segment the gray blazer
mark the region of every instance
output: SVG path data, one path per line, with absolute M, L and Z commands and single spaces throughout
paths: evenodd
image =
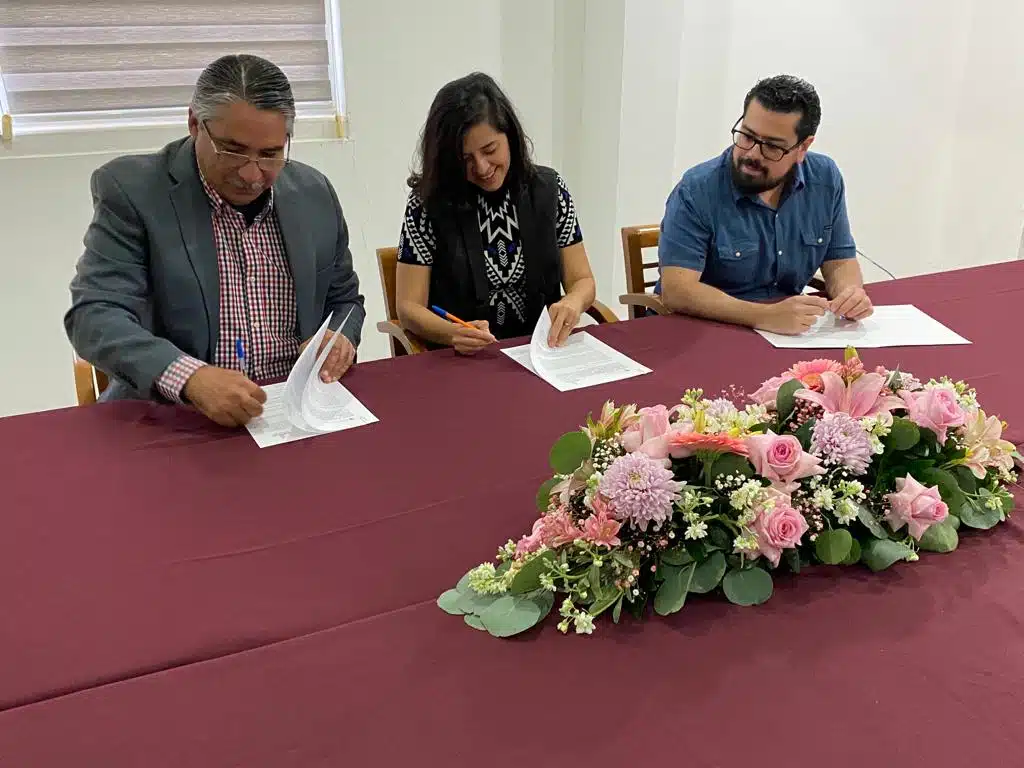
M 112 380 L 103 400 L 124 398 L 161 399 L 153 384 L 182 352 L 210 363 L 217 343 L 219 328 L 219 276 L 209 203 L 197 171 L 192 138 L 176 141 L 155 154 L 119 157 L 95 171 L 90 182 L 95 213 L 84 238 L 85 249 L 70 285 L 72 304 L 63 321 L 77 354 L 108 374 Z M 353 313 L 341 332 L 357 347 L 365 314 L 349 247 L 348 229 L 337 197 L 326 177 L 308 166 L 292 161 L 283 169 L 274 186 L 274 204 L 295 286 L 299 338 L 310 338 L 330 312 L 335 331 L 351 306 Z

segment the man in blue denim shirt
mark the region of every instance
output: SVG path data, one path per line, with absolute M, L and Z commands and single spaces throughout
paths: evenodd
M 827 311 L 855 320 L 870 316 L 873 307 L 865 291 L 847 215 L 843 179 L 833 160 L 823 155 L 808 152 L 820 121 L 820 102 L 812 85 L 798 78 L 782 75 L 760 81 L 746 96 L 743 116 L 733 128 L 733 145 L 720 156 L 687 171 L 668 199 L 659 242 L 662 300 L 670 310 L 787 334 L 802 333 Z M 805 286 L 820 267 L 829 298 L 801 295 Z

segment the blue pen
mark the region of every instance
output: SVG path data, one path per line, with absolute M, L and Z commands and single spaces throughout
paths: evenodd
M 247 371 L 245 349 L 244 342 L 241 338 L 237 338 L 235 346 L 236 356 L 239 361 L 242 373 L 247 375 Z

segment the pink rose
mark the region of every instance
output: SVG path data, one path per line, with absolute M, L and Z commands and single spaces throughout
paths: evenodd
M 623 432 L 620 439 L 623 446 L 629 453 L 640 452 L 654 459 L 665 460 L 670 455 L 666 436 L 670 428 L 670 412 L 663 404 L 639 409 L 639 419 Z
M 792 507 L 787 497 L 779 495 L 771 508 L 762 509 L 752 526 L 757 539 L 759 554 L 765 556 L 774 566 L 778 566 L 783 550 L 797 547 L 802 537 L 808 530 L 808 525 L 803 515 Z
M 920 427 L 934 432 L 941 446 L 947 441 L 947 428 L 964 425 L 966 421 L 966 412 L 959 403 L 955 393 L 946 387 L 932 387 L 934 388 L 913 392 L 904 391 L 899 393 L 906 405 L 910 420 Z
M 762 383 L 760 387 L 753 393 L 749 395 L 750 399 L 756 403 L 761 405 L 774 407 L 776 404 L 779 388 L 788 381 L 792 380 L 796 377 L 788 373 L 783 375 L 772 378 Z
M 895 481 L 897 492 L 885 495 L 890 507 L 885 514 L 885 518 L 896 532 L 907 524 L 910 535 L 917 541 L 931 525 L 942 522 L 948 517 L 948 507 L 941 499 L 938 487 L 925 487 L 909 474 L 904 478 L 899 478 Z
M 787 493 L 792 493 L 798 486 L 797 480 L 815 475 L 824 474 L 826 470 L 820 465 L 820 459 L 804 451 L 798 439 L 792 435 L 780 436 L 769 430 L 766 434 L 751 435 L 745 439 L 750 459 L 757 473 L 771 481 L 774 487 Z

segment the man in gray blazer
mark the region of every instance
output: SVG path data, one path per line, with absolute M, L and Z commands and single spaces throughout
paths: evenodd
M 78 354 L 108 374 L 112 383 L 101 399 L 140 398 L 191 404 L 211 419 L 225 426 L 238 426 L 261 414 L 266 395 L 254 381 L 284 377 L 329 314 L 333 316 L 325 344 L 335 332 L 341 335 L 321 370 L 323 381 L 337 381 L 354 361 L 365 312 L 349 248 L 348 230 L 336 194 L 327 179 L 316 170 L 288 159 L 295 109 L 289 81 L 277 66 L 256 56 L 239 55 L 220 58 L 201 73 L 188 116 L 189 136 L 154 154 L 118 158 L 95 171 L 91 185 L 95 212 L 71 286 L 72 305 L 65 317 L 66 332 Z

